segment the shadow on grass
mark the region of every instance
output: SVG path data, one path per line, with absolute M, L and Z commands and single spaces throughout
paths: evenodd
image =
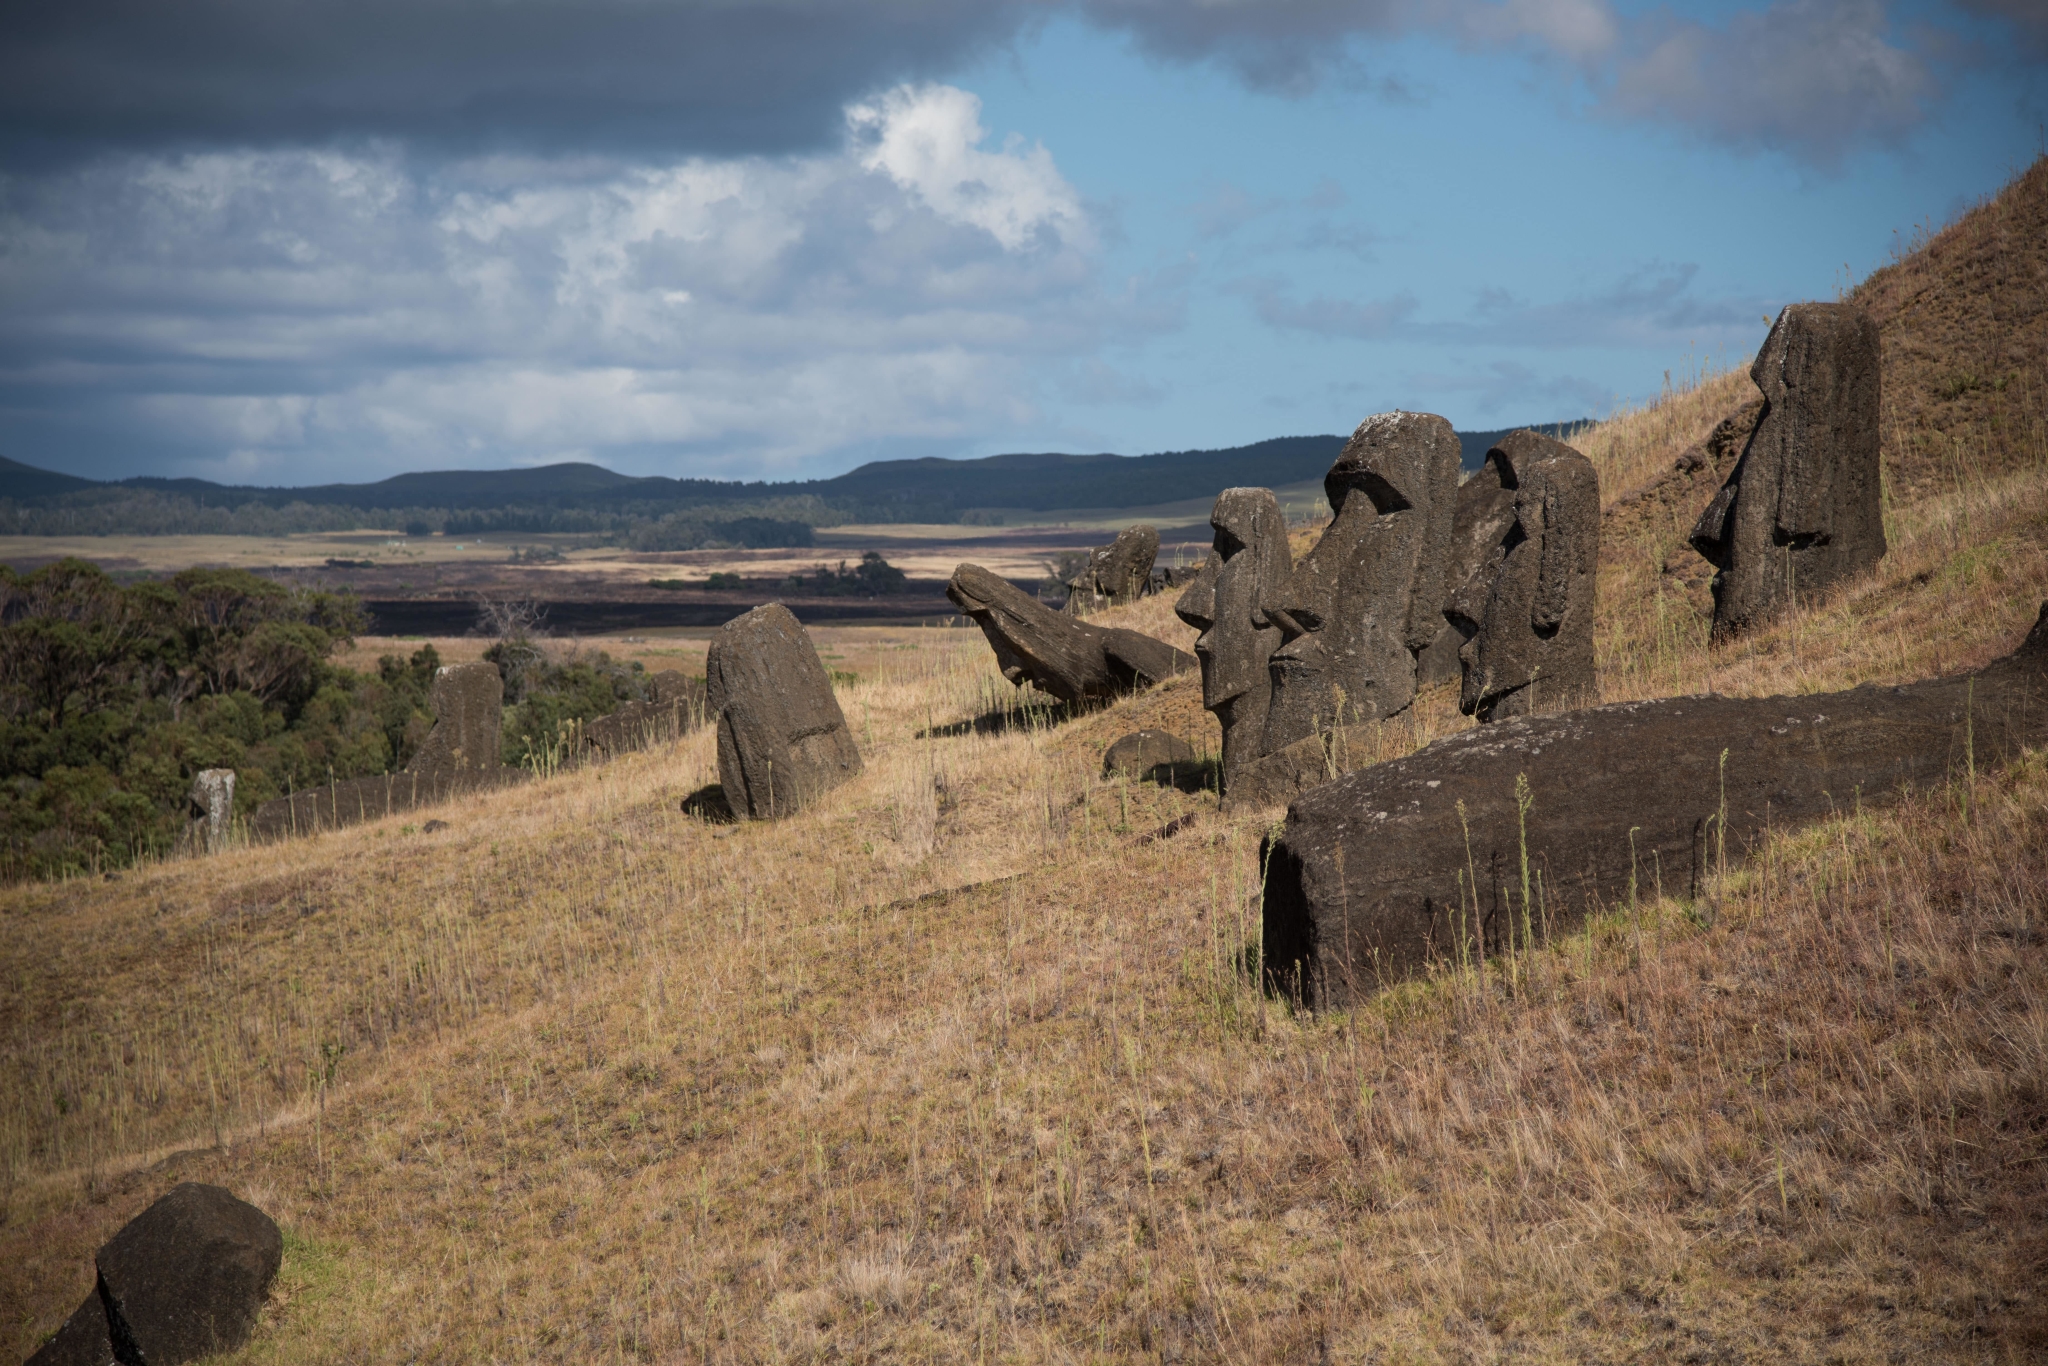
M 1082 715 L 1089 709 L 1054 700 L 1047 704 L 995 709 L 968 720 L 933 726 L 915 733 L 917 739 L 954 738 L 969 735 L 997 735 L 1056 726 Z
M 681 807 L 684 813 L 710 824 L 737 824 L 737 817 L 728 803 L 722 784 L 711 783 L 694 791 L 682 799 Z

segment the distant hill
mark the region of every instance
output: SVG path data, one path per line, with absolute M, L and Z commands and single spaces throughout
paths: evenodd
M 617 533 L 659 521 L 722 525 L 746 518 L 784 525 L 863 521 L 954 522 L 1002 513 L 1141 507 L 1208 497 L 1228 486 L 1286 486 L 1319 480 L 1342 448 L 1344 435 L 1281 437 L 1240 447 L 1143 455 L 1016 453 L 966 460 L 931 458 L 872 462 L 830 479 L 771 483 L 627 476 L 584 462 L 515 470 L 422 472 L 366 483 L 287 488 L 222 485 L 203 480 L 139 477 L 110 482 L 93 481 L 0 459 L 0 528 L 25 535 L 64 532 L 139 534 L 184 530 L 253 533 L 409 524 L 472 534 L 493 531 Z M 1464 466 L 1474 469 L 1503 431 L 1461 434 Z M 1580 424 L 1562 423 L 1539 428 L 1561 434 Z

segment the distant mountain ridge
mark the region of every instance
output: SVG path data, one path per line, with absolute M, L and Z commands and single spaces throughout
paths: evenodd
M 465 531 L 557 529 L 539 522 L 568 519 L 565 530 L 593 530 L 595 521 L 691 516 L 718 522 L 754 511 L 801 520 L 955 521 L 983 514 L 1142 507 L 1208 497 L 1229 486 L 1281 487 L 1320 480 L 1347 440 L 1346 436 L 1286 436 L 1238 447 L 1125 456 L 1111 454 L 1013 453 L 966 460 L 927 458 L 872 462 L 830 479 L 780 482 L 707 480 L 625 475 L 589 463 L 566 463 L 526 469 L 408 473 L 366 484 L 332 484 L 292 488 L 224 485 L 198 479 L 145 476 L 98 482 L 0 458 L 0 500 L 22 509 L 103 506 L 127 495 L 146 495 L 160 513 L 165 499 L 213 510 L 316 508 L 401 512 L 416 518 L 438 513 L 444 526 L 457 519 Z M 1504 430 L 1461 434 L 1465 467 L 1473 469 Z M 1562 434 L 1580 424 L 1558 423 L 1537 429 Z

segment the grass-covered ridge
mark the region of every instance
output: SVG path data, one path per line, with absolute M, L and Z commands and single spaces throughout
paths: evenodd
M 450 806 L 434 835 L 390 821 L 266 849 L 0 893 L 0 1190 L 0 1313 L 23 1356 L 85 1292 L 89 1250 L 176 1179 L 220 1180 L 274 1212 L 292 1235 L 283 1285 L 244 1360 L 1744 1360 L 2038 1360 L 2048 1341 L 2048 769 L 2039 758 L 1776 839 L 1702 906 L 1643 901 L 1538 952 L 1406 985 L 1348 1016 L 1299 1017 L 1251 988 L 1261 818 L 1223 819 L 1209 796 L 1100 778 L 1102 746 L 1147 723 L 1215 742 L 1191 678 L 1077 719 L 1015 708 L 978 633 L 931 630 L 839 690 L 868 770 L 802 816 L 779 824 L 707 825 L 680 807 L 715 771 L 711 736 Z M 2038 419 L 2044 375 L 1940 399 L 1885 323 L 1892 552 L 1871 580 L 1730 650 L 1707 652 L 1697 571 L 1672 536 L 1702 478 L 1637 499 L 1746 398 L 1740 377 L 1714 381 L 1582 437 L 1606 481 L 1600 650 L 1607 697 L 1821 690 L 1965 669 L 2011 649 L 2048 593 L 2048 456 L 1971 435 Z M 1972 279 L 1940 264 L 2048 195 L 2041 166 L 1899 266 L 1944 301 Z M 2038 336 L 2046 235 L 2011 241 L 1997 326 Z M 1464 723 L 1440 689 L 1385 739 L 1390 754 Z M 1100 617 L 1189 644 L 1165 598 Z M 1944 433 L 1962 441 L 1947 483 L 1911 474 Z M 1985 346 L 1958 305 L 1956 346 Z

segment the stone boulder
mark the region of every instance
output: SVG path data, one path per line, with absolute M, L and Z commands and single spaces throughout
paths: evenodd
M 1124 694 L 1197 667 L 1196 659 L 1159 640 L 1129 629 L 1100 627 L 1061 615 L 979 565 L 960 564 L 947 585 L 947 597 L 984 631 L 1005 677 L 1016 686 L 1030 680 L 1040 690 L 1069 703 L 1080 704 Z
M 769 603 L 724 624 L 707 654 L 707 707 L 718 716 L 717 745 L 720 781 L 728 804 L 736 814 L 761 819 L 790 815 L 862 771 L 862 758 L 834 694 L 828 673 L 797 618 L 781 603 Z
M 1163 769 L 1170 780 L 1192 773 L 1200 764 L 1192 747 L 1183 739 L 1168 732 L 1147 728 L 1122 737 L 1110 745 L 1104 753 L 1103 772 L 1106 777 L 1121 773 L 1129 777 L 1150 778 Z
M 202 853 L 217 853 L 227 847 L 232 827 L 236 774 L 234 769 L 205 769 L 196 774 L 188 794 L 188 810 L 191 818 L 188 839 L 193 848 Z
M 1232 488 L 1218 495 L 1210 518 L 1214 535 L 1212 552 L 1174 606 L 1180 619 L 1201 632 L 1194 647 L 1203 676 L 1203 707 L 1215 714 L 1222 729 L 1222 793 L 1229 797 L 1236 774 L 1263 753 L 1264 728 L 1271 695 L 1270 657 L 1281 641 L 1281 630 L 1262 616 L 1259 605 L 1267 595 L 1278 590 L 1292 569 L 1286 523 L 1274 493 L 1264 488 Z
M 125 1226 L 97 1252 L 98 1284 L 51 1341 L 29 1359 L 29 1366 L 137 1366 L 171 1366 L 234 1349 L 247 1339 L 282 1259 L 283 1239 L 275 1223 L 260 1210 L 219 1187 L 188 1182 L 180 1184 Z
M 707 714 L 707 685 L 705 680 L 689 677 L 676 670 L 663 670 L 649 679 L 647 699 L 630 702 L 582 727 L 580 739 L 587 756 L 606 757 L 674 742 L 702 725 Z
M 1452 591 L 1445 615 L 1466 640 L 1460 651 L 1462 671 L 1461 711 L 1484 722 L 1544 710 L 1565 710 L 1597 700 L 1593 633 L 1601 510 L 1597 472 L 1583 454 L 1550 437 L 1524 430 L 1509 434 L 1489 452 L 1485 469 L 1472 480 L 1497 479 L 1502 495 L 1510 495 L 1509 517 L 1491 546 L 1483 546 L 1466 580 Z
M 1410 756 L 1347 775 L 1297 797 L 1269 854 L 1264 901 L 1264 960 L 1277 984 L 1316 1005 L 1337 1005 L 1440 961 L 1572 930 L 1594 910 L 1628 905 L 1629 896 L 1698 895 L 1710 875 L 1745 858 L 1770 828 L 1788 828 L 1941 784 L 1967 765 L 1993 766 L 2048 738 L 2048 604 L 2019 650 L 1976 675 L 1826 694 L 1770 698 L 1682 697 L 1516 719 L 1442 739 Z
M 405 772 L 437 776 L 501 768 L 503 681 L 496 666 L 485 661 L 437 668 L 430 695 L 430 704 L 436 723 Z
M 1887 551 L 1882 522 L 1879 435 L 1881 360 L 1878 327 L 1864 310 L 1849 304 L 1795 304 L 1782 310 L 1750 372 L 1765 398 L 1764 410 L 1735 469 L 1696 523 L 1689 541 L 1719 571 L 1714 578 L 1714 638 L 1723 640 L 1768 620 L 1793 603 L 1819 596 L 1838 583 L 1870 570 Z

